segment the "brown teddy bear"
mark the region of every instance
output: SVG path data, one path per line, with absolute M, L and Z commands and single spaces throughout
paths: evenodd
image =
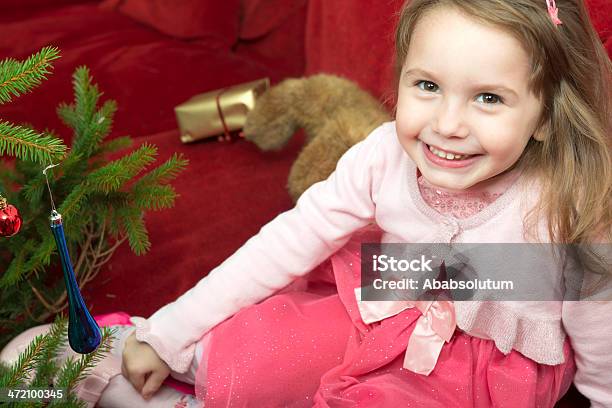
M 293 164 L 288 179 L 288 191 L 294 201 L 311 185 L 325 179 L 333 172 L 340 157 L 352 146 L 366 137 L 370 132 L 381 124 L 390 120 L 390 116 L 379 102 L 353 82 L 337 76 L 326 74 L 320 74 L 309 77 L 292 79 L 287 79 L 272 87 L 258 98 L 254 109 L 248 114 L 243 131 L 245 138 L 253 142 L 264 151 L 281 149 L 299 128 L 304 128 L 306 135 L 306 144 Z

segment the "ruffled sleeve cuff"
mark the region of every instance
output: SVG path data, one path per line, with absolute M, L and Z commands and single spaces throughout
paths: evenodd
M 151 346 L 162 360 L 167 363 L 171 370 L 180 373 L 185 373 L 189 368 L 195 355 L 195 347 L 196 343 L 193 343 L 183 350 L 178 352 L 172 352 L 165 346 L 160 338 L 152 334 L 150 329 L 150 325 L 147 319 L 140 317 L 134 316 L 129 319 L 136 326 L 135 336 L 138 341 L 145 342 Z

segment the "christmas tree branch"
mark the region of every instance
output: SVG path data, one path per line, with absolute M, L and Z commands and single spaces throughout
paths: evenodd
M 107 250 L 101 253 L 99 257 L 107 257 L 103 263 L 107 262 L 110 258 L 116 249 L 120 245 L 127 240 L 127 236 L 124 236 L 119 240 L 111 247 Z
M 35 132 L 31 129 L 20 126 L 13 125 L 8 122 L 4 122 L 0 121 L 0 156 L 6 153 L 19 159 L 34 161 L 43 164 L 61 160 L 65 155 L 67 149 L 62 140 L 40 133 Z
M 124 137 L 119 137 L 103 143 L 93 154 L 96 155 L 107 153 L 112 153 L 124 149 L 128 148 L 132 146 L 133 142 L 131 138 L 126 136 L 122 136 Z
M 33 292 L 35 295 L 39 300 L 48 310 L 53 312 L 54 314 L 58 311 L 55 307 L 55 305 L 51 305 L 46 299 L 31 282 L 29 282 Z
M 9 388 L 14 388 L 21 385 L 33 368 L 37 359 L 47 340 L 44 335 L 39 335 L 30 343 L 24 352 L 19 356 L 18 360 L 4 376 L 0 380 L 0 387 Z
M 65 233 L 69 251 L 77 254 L 74 272 L 81 290 L 93 281 L 120 245 L 127 241 L 135 254 L 140 255 L 150 250 L 150 242 L 144 220 L 145 211 L 171 207 L 178 195 L 169 184 L 188 164 L 187 160 L 176 154 L 156 168 L 147 169 L 157 158 L 157 147 L 146 143 L 110 162 L 106 155 L 131 146 L 132 138 L 121 137 L 105 142 L 104 138 L 109 134 L 116 108 L 114 101 L 107 101 L 97 108 L 101 93 L 93 83 L 86 67 L 76 71 L 73 77 L 75 97 L 73 105 L 63 104 L 57 109 L 60 116 L 74 131 L 73 144 L 71 151 L 58 149 L 56 153 L 61 156 L 50 159 L 50 140 L 37 140 L 30 135 L 35 131 L 6 124 L 4 132 L 0 131 L 0 147 L 17 155 L 17 159 L 32 158 L 32 151 L 41 147 L 46 155 L 38 158 L 44 164 L 53 161 L 62 165 L 49 172 L 49 183 L 58 210 L 63 216 Z M 49 279 L 48 269 L 57 262 L 57 250 L 53 237 L 49 232 L 45 180 L 41 177 L 39 164 L 17 160 L 15 168 L 6 170 L 0 165 L 1 187 L 15 187 L 7 197 L 22 213 L 24 220 L 21 232 L 9 240 L 6 253 L 0 252 L 0 288 L 7 291 L 7 302 L 1 305 L 0 321 L 6 320 L 8 330 L 19 330 L 24 324 L 15 322 L 14 316 L 23 317 L 25 322 L 42 322 L 68 307 L 67 295 L 62 277 Z M 70 371 L 74 372 L 77 367 L 73 361 Z M 7 338 L 0 335 L 0 344 Z M 5 135 L 12 137 L 9 142 Z
M 54 47 L 44 47 L 37 53 L 33 55 L 23 62 L 20 62 L 13 59 L 7 59 L 0 62 L 0 104 L 6 103 L 12 100 L 11 94 L 17 97 L 26 93 L 46 79 L 46 75 L 50 73 L 49 69 L 52 68 L 51 62 L 59 57 L 59 50 Z
M 88 231 L 87 227 L 85 243 L 81 247 L 81 252 L 76 263 L 74 267 L 75 277 L 79 275 L 83 266 L 83 262 L 84 262 L 90 250 L 91 244 L 94 239 L 94 234 Z
M 65 157 L 67 148 L 60 139 L 46 133 L 38 133 L 27 127 L 14 125 L 5 121 L 0 121 L 0 157 L 6 153 L 19 159 L 45 164 L 58 161 Z M 59 50 L 54 47 L 44 47 L 39 52 L 22 62 L 11 59 L 0 60 L 0 104 L 10 102 L 13 97 L 17 97 L 28 92 L 42 82 L 50 72 L 51 62 L 59 57 Z
M 38 319 L 38 318 L 34 316 L 34 312 L 31 309 L 30 303 L 26 302 L 24 304 L 24 309 L 28 317 L 33 321 L 37 323 L 41 323 L 42 322 L 46 320 L 44 319 Z
M 77 383 L 83 380 L 94 365 L 98 363 L 105 357 L 102 355 L 111 351 L 111 342 L 117 330 L 103 327 L 101 331 L 102 337 L 100 346 L 97 349 L 90 353 L 82 355 L 79 360 L 75 361 L 72 357 L 68 358 L 62 370 L 58 374 L 58 378 L 55 385 L 59 388 L 66 388 L 73 389 Z
M 47 387 L 51 381 L 57 370 L 56 364 L 53 360 L 59 356 L 63 348 L 65 348 L 67 339 L 61 335 L 67 330 L 68 323 L 65 317 L 58 315 L 55 320 L 46 336 L 48 340 L 46 346 L 41 354 L 40 359 L 41 363 L 36 371 L 36 375 L 30 386 L 33 387 Z

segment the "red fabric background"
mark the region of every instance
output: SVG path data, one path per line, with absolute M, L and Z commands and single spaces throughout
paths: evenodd
M 281 66 L 287 76 L 300 76 L 304 74 L 305 57 L 304 38 L 306 27 L 306 13 L 308 4 L 306 0 L 283 1 L 259 0 L 243 2 L 243 9 L 241 17 L 241 27 L 238 41 L 233 49 L 236 54 L 250 59 L 254 59 L 265 65 L 270 72 L 276 72 Z
M 587 6 L 594 26 L 598 33 L 607 50 L 608 55 L 612 56 L 612 0 L 584 0 Z
M 116 11 L 154 28 L 165 34 L 184 39 L 206 38 L 210 41 L 217 41 L 228 48 L 232 46 L 238 38 L 240 5 L 240 0 L 209 1 L 193 0 L 106 0 L 99 5 L 106 10 Z
M 353 80 L 391 106 L 394 98 L 393 75 L 394 31 L 398 18 L 398 11 L 405 0 L 361 0 L 358 7 L 351 1 L 343 1 L 309 0 L 308 21 L 306 36 L 306 73 L 310 75 L 321 72 L 331 72 Z
M 245 39 L 254 39 L 262 36 L 281 26 L 286 20 L 286 16 L 294 14 L 308 4 L 307 0 L 296 0 L 292 1 L 282 0 L 252 0 L 243 2 L 243 8 L 241 17 L 240 38 Z M 292 58 L 291 54 L 286 57 Z
M 88 1 L 93 2 L 97 0 L 57 0 L 53 1 L 47 0 L 3 0 L 1 6 L 2 11 L 6 11 L 11 9 L 16 10 L 18 9 L 29 10 L 31 11 L 34 8 L 65 5 L 80 3 L 83 3 Z

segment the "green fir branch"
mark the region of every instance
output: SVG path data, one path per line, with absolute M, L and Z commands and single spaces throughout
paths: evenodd
M 51 61 L 59 58 L 59 50 L 55 47 L 44 47 L 37 53 L 22 62 L 12 59 L 6 59 L 0 62 L 0 105 L 11 101 L 13 96 L 17 97 L 28 92 L 35 87 L 39 85 L 46 77 L 52 67 Z
M 61 162 L 60 166 L 50 169 L 47 173 L 49 177 L 50 185 L 53 196 L 59 202 L 75 188 L 79 185 L 83 183 L 84 175 L 88 173 L 89 164 L 88 160 L 79 154 L 71 151 L 65 160 Z
M 135 184 L 135 186 L 139 186 L 154 183 L 165 184 L 176 178 L 178 174 L 186 168 L 189 162 L 182 154 L 175 154 L 171 158 L 139 179 Z
M 81 212 L 84 203 L 90 190 L 90 189 L 86 182 L 75 187 L 63 201 L 57 210 L 62 216 L 64 222 L 70 220 L 74 217 Z
M 99 110 L 90 114 L 86 108 L 79 109 L 79 103 L 73 105 L 61 104 L 58 110 L 58 114 L 66 124 L 75 131 L 75 137 L 73 145 L 73 151 L 87 157 L 92 156 L 99 147 L 98 146 L 109 133 L 113 123 L 113 118 L 117 108 L 116 101 L 110 100 L 105 102 Z M 77 88 L 92 95 L 84 95 L 78 99 L 86 101 L 93 100 L 97 101 L 99 97 L 97 87 L 87 84 L 83 84 Z M 85 78 L 79 77 L 79 81 L 85 81 Z
M 26 264 L 28 257 L 33 253 L 35 246 L 35 242 L 32 240 L 28 240 L 24 245 L 19 248 L 17 253 L 14 254 L 13 260 L 0 278 L 0 288 L 4 287 L 8 287 L 16 284 L 23 279 L 26 272 L 27 272 Z
M 118 137 L 113 139 L 109 141 L 104 142 L 94 153 L 96 155 L 101 155 L 109 153 L 113 153 L 117 151 L 129 148 L 133 145 L 133 140 L 128 136 L 124 136 L 122 137 Z
M 72 147 L 76 152 L 84 154 L 87 156 L 88 145 L 95 144 L 91 139 L 92 135 L 91 128 L 96 125 L 96 121 L 94 117 L 97 104 L 101 95 L 96 84 L 92 84 L 92 80 L 87 67 L 81 66 L 76 69 L 73 75 L 73 87 L 75 96 L 74 111 L 76 118 L 76 123 L 72 127 L 75 133 L 74 141 Z
M 100 190 L 107 193 L 119 190 L 126 182 L 130 180 L 139 173 L 147 166 L 155 161 L 155 156 L 157 152 L 157 147 L 144 143 L 141 147 L 129 155 L 116 160 L 93 172 L 88 176 L 88 181 L 92 189 Z
M 32 371 L 35 367 L 42 350 L 48 341 L 48 337 L 41 335 L 37 335 L 34 339 L 27 347 L 25 351 L 20 354 L 17 361 L 9 368 L 9 370 L 0 377 L 0 388 L 15 388 L 19 386 L 23 386 L 30 376 Z
M 42 168 L 41 164 L 35 162 L 22 160 L 16 160 L 15 163 L 14 174 L 18 177 L 21 184 L 28 182 L 30 178 L 35 177 L 40 174 L 41 175 Z
M 102 141 L 104 136 L 109 134 L 113 124 L 115 112 L 118 110 L 116 101 L 112 100 L 107 100 L 97 112 L 94 116 L 93 123 L 95 127 L 93 128 L 94 134 L 94 138 L 91 144 L 90 152 L 94 151 Z
M 79 359 L 75 359 L 73 356 L 69 356 L 66 360 L 63 367 L 59 371 L 54 384 L 56 388 L 73 389 L 81 381 L 85 379 L 87 375 L 95 365 L 104 359 L 104 355 L 111 351 L 112 340 L 116 333 L 116 329 L 110 329 L 105 327 L 101 329 L 102 340 L 100 345 L 97 349 L 90 353 L 82 355 Z
M 129 244 L 133 252 L 137 255 L 141 255 L 147 252 L 150 248 L 150 244 L 146 227 L 144 221 L 144 214 L 140 209 L 131 207 L 119 208 L 118 215 L 120 221 L 123 226 L 127 236 Z
M 19 159 L 34 161 L 43 164 L 47 164 L 50 162 L 56 162 L 64 157 L 67 149 L 62 140 L 40 133 L 35 132 L 31 129 L 13 125 L 8 122 L 0 122 L 0 157 L 6 153 Z
M 36 374 L 31 384 L 31 387 L 48 387 L 59 370 L 54 360 L 60 357 L 63 351 L 67 346 L 67 337 L 62 334 L 67 333 L 68 322 L 67 318 L 61 315 L 57 315 L 55 321 L 51 326 L 47 334 L 48 340 L 46 345 L 43 349 L 41 354 L 40 363 L 37 368 Z
M 129 207 L 129 202 L 124 204 L 118 204 L 114 206 L 110 209 L 110 214 L 109 219 L 107 224 L 108 230 L 112 237 L 119 240 L 119 236 L 123 234 L 123 227 L 121 223 L 121 219 L 119 215 L 120 210 L 126 207 Z
M 73 87 L 75 98 L 75 111 L 82 124 L 85 124 L 91 121 L 95 112 L 98 101 L 101 95 L 97 85 L 92 83 L 92 77 L 90 76 L 89 69 L 85 66 L 78 66 L 73 75 Z
M 46 187 L 44 176 L 42 174 L 31 178 L 22 188 L 21 192 L 27 201 L 31 204 L 30 208 L 33 209 L 40 203 L 43 197 L 43 194 Z
M 101 327 L 101 342 L 97 349 L 92 352 L 82 355 L 80 359 L 77 362 L 77 367 L 79 374 L 71 384 L 67 384 L 69 388 L 74 388 L 78 382 L 84 380 L 94 367 L 105 358 L 105 355 L 111 352 L 113 340 L 117 340 L 117 328 Z
M 134 205 L 138 208 L 143 210 L 147 209 L 156 210 L 160 210 L 166 208 L 172 208 L 178 195 L 171 186 L 163 185 L 150 185 L 142 185 L 135 187 L 132 191 L 134 195 Z
M 25 271 L 35 273 L 43 273 L 47 267 L 51 264 L 51 257 L 56 251 L 56 244 L 53 235 L 48 233 L 43 235 L 42 242 L 38 243 L 33 253 L 24 266 Z
M 74 129 L 78 126 L 79 121 L 78 117 L 75 111 L 74 104 L 68 104 L 62 101 L 58 106 L 56 112 L 64 124 L 70 128 Z
M 19 406 L 41 407 L 45 406 L 68 407 L 85 407 L 84 401 L 78 399 L 74 393 L 75 387 L 89 375 L 94 366 L 104 359 L 107 354 L 111 352 L 112 341 L 116 338 L 116 328 L 102 327 L 101 332 L 101 344 L 97 349 L 76 359 L 70 355 L 64 362 L 62 367 L 58 367 L 59 360 L 67 349 L 68 337 L 68 321 L 64 315 L 58 314 L 47 332 L 36 337 L 19 356 L 17 361 L 11 366 L 2 370 L 0 377 L 0 388 L 33 387 L 50 387 L 66 389 L 68 393 L 63 400 L 52 400 L 48 403 L 34 402 Z

